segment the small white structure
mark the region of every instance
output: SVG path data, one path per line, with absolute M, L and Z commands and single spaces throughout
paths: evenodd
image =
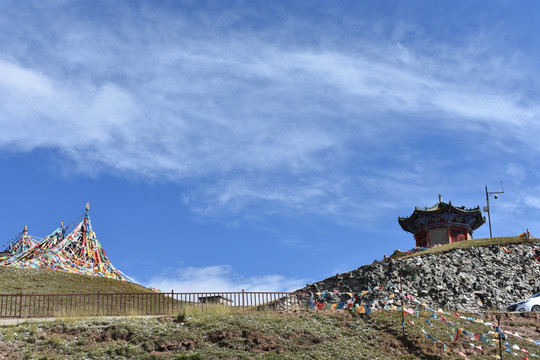
M 227 305 L 231 305 L 233 304 L 233 300 L 227 298 L 221 295 L 210 295 L 206 296 L 202 296 L 198 298 L 199 302 L 203 304 L 214 304 Z

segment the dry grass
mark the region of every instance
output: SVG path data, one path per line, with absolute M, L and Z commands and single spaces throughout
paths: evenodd
M 146 292 L 150 293 L 153 291 L 140 285 L 112 279 L 82 275 L 58 271 L 39 269 L 21 269 L 13 267 L 0 266 L 0 294 L 69 294 L 78 293 L 82 294 L 95 293 L 142 293 Z
M 535 243 L 539 243 L 540 239 L 529 239 L 521 237 L 496 237 L 494 238 L 490 238 L 476 239 L 465 241 L 447 244 L 435 247 L 419 252 L 401 257 L 404 259 L 422 255 L 427 254 L 439 254 L 451 251 L 457 249 L 468 249 L 472 247 L 483 246 L 498 245 L 503 246 L 513 244 Z
M 418 317 L 407 315 L 406 330 L 407 336 L 402 335 L 400 311 L 376 311 L 369 316 L 354 314 L 342 310 L 328 311 L 262 312 L 235 313 L 231 307 L 212 305 L 210 310 L 203 312 L 196 308 L 192 308 L 178 315 L 151 319 L 92 319 L 62 320 L 50 323 L 32 323 L 0 328 L 0 358 L 13 359 L 257 359 L 265 360 L 276 359 L 381 359 L 459 359 L 461 351 L 471 360 L 494 358 L 499 344 L 495 341 L 487 343 L 462 335 L 454 342 L 457 327 L 482 335 L 486 334 L 491 329 L 483 324 L 448 316 L 453 325 L 431 317 L 429 312 L 421 311 Z M 516 319 L 519 315 L 508 315 L 502 322 L 503 326 L 516 322 L 535 322 L 537 318 Z M 509 342 L 537 353 L 535 346 L 519 338 L 511 338 Z M 482 345 L 483 353 L 467 344 Z M 524 328 L 511 328 L 522 333 Z M 435 344 L 433 337 L 441 341 Z M 489 339 L 497 339 L 490 334 Z

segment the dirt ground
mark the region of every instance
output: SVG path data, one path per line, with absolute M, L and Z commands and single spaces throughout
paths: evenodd
M 512 331 L 512 333 L 518 332 L 520 336 L 530 338 L 537 340 L 540 340 L 540 313 L 531 312 L 527 313 L 489 313 L 484 316 L 485 319 L 496 324 L 499 318 L 501 328 L 507 331 Z

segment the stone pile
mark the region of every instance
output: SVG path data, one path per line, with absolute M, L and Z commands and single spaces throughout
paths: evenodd
M 457 249 L 441 254 L 427 254 L 405 259 L 388 259 L 361 267 L 355 270 L 334 276 L 313 284 L 309 284 L 299 291 L 309 291 L 315 294 L 326 293 L 324 301 L 330 303 L 346 300 L 346 293 L 360 293 L 366 290 L 373 290 L 368 295 L 368 300 L 379 301 L 398 291 L 401 284 L 404 294 L 409 294 L 435 308 L 443 308 L 460 311 L 479 312 L 497 308 L 504 310 L 509 304 L 526 298 L 540 291 L 540 265 L 535 258 L 532 249 L 539 248 L 540 244 L 529 244 L 504 245 L 496 245 L 473 247 L 469 249 Z M 390 283 L 398 286 L 388 287 Z M 402 280 L 400 285 L 400 273 Z

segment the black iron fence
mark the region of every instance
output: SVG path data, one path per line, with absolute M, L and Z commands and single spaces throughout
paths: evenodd
M 168 293 L 105 293 L 83 294 L 10 294 L 0 295 L 0 318 L 72 317 L 97 316 L 174 315 L 188 309 L 198 308 L 204 311 L 222 307 L 243 311 L 281 310 L 286 311 L 309 308 L 309 293 L 291 292 L 206 292 L 176 293 L 172 291 Z

